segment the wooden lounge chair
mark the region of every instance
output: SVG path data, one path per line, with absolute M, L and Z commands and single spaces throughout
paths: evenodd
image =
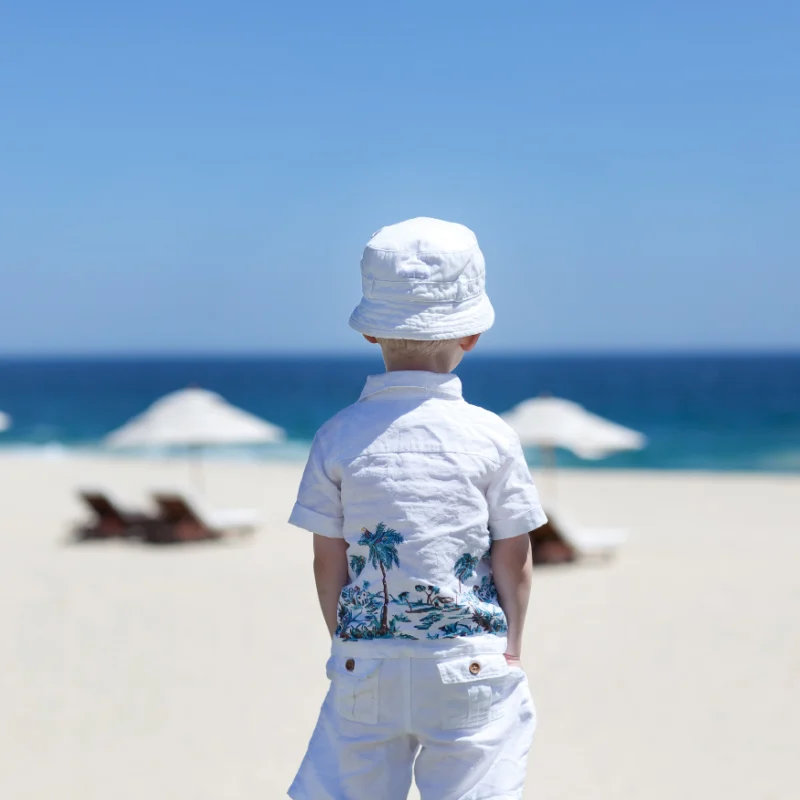
M 541 529 L 539 543 L 558 540 L 563 547 L 572 552 L 572 558 L 565 557 L 560 561 L 570 561 L 576 558 L 595 558 L 610 559 L 629 538 L 628 531 L 623 529 L 589 528 L 581 527 L 571 519 L 560 513 L 556 517 L 548 511 L 549 522 Z M 553 561 L 544 559 L 539 563 L 560 563 L 557 559 Z M 531 536 L 534 547 L 534 563 L 536 563 L 536 543 Z M 547 548 L 543 547 L 542 551 L 546 556 Z
M 78 491 L 78 495 L 86 506 L 93 512 L 92 520 L 77 525 L 74 529 L 74 535 L 78 540 L 103 539 L 118 537 L 127 537 L 144 535 L 147 527 L 155 521 L 153 517 L 145 513 L 129 511 L 113 499 L 107 491 L 96 489 L 84 489 Z
M 534 566 L 551 565 L 571 563 L 576 560 L 577 554 L 573 546 L 565 540 L 560 530 L 548 515 L 548 522 L 536 529 L 530 533 L 532 561 Z
M 175 543 L 217 539 L 230 532 L 249 533 L 257 528 L 259 521 L 258 513 L 253 509 L 236 509 L 206 510 L 198 500 L 180 492 L 154 492 L 153 497 L 159 511 L 158 524 L 148 529 L 146 536 L 147 540 L 154 543 Z

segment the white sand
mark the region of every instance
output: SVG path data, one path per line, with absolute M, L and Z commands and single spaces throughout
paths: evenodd
M 71 545 L 65 539 L 68 521 L 81 515 L 72 493 L 76 484 L 102 484 L 135 501 L 150 487 L 185 484 L 186 465 L 71 458 L 47 461 L 4 455 L 0 460 L 0 798 L 7 800 L 235 800 L 282 798 L 304 751 L 326 684 L 323 671 L 327 643 L 317 610 L 309 562 L 310 538 L 285 524 L 300 472 L 299 467 L 215 464 L 208 471 L 209 497 L 218 505 L 256 505 L 264 512 L 264 527 L 254 538 L 169 549 L 120 542 Z M 607 800 L 775 799 L 800 797 L 795 759 L 800 737 L 800 642 L 798 635 L 800 540 L 800 478 L 598 473 L 563 474 L 558 490 L 585 522 L 627 526 L 633 534 L 617 562 L 537 571 L 527 646 L 528 666 L 540 717 L 526 798 Z

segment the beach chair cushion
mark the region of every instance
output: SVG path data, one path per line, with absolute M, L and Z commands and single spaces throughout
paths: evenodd
M 221 532 L 226 530 L 247 529 L 255 528 L 259 523 L 259 513 L 254 509 L 245 508 L 215 509 L 209 509 L 197 498 L 187 492 L 170 492 L 158 491 L 153 492 L 153 496 L 160 509 L 165 520 L 174 522 L 180 519 L 191 519 L 209 530 Z

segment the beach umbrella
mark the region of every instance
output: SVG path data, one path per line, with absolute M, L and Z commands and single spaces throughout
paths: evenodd
M 518 434 L 522 444 L 552 450 L 556 448 L 568 449 L 581 458 L 591 460 L 602 458 L 617 452 L 643 449 L 647 439 L 640 433 L 591 413 L 576 402 L 554 397 L 541 396 L 524 401 L 502 417 Z
M 1 411 L 0 412 L 0 432 L 4 431 L 11 427 L 11 419 L 9 415 Z
M 555 453 L 557 448 L 567 449 L 582 459 L 597 460 L 617 452 L 641 450 L 646 446 L 646 438 L 643 434 L 593 414 L 575 402 L 551 396 L 541 396 L 523 401 L 502 417 L 517 433 L 523 446 L 536 446 L 540 449 L 544 466 L 554 472 L 556 466 Z M 556 493 L 553 479 L 553 495 Z
M 169 394 L 158 400 L 146 410 L 106 437 L 105 443 L 112 448 L 164 447 L 186 447 L 194 449 L 201 455 L 204 448 L 227 445 L 267 443 L 281 441 L 285 434 L 281 428 L 230 404 L 216 393 L 198 388 L 189 388 Z M 197 459 L 200 466 L 197 476 L 198 482 L 202 484 L 201 459 Z

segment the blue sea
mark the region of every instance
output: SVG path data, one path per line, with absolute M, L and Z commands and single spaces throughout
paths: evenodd
M 502 413 L 524 399 L 545 392 L 575 400 L 596 413 L 646 433 L 650 444 L 643 452 L 620 454 L 588 465 L 567 453 L 558 454 L 562 465 L 613 468 L 692 469 L 800 472 L 800 355 L 678 356 L 493 356 L 473 354 L 458 369 L 469 401 Z M 0 447 L 57 451 L 61 448 L 94 449 L 101 447 L 102 437 L 165 393 L 194 384 L 217 391 L 232 402 L 287 429 L 288 443 L 225 454 L 243 458 L 302 459 L 317 428 L 338 410 L 357 399 L 366 375 L 382 370 L 378 357 L 186 357 L 182 358 L 0 359 L 0 408 L 11 415 L 15 425 L 0 436 Z M 529 452 L 533 464 L 538 454 Z

